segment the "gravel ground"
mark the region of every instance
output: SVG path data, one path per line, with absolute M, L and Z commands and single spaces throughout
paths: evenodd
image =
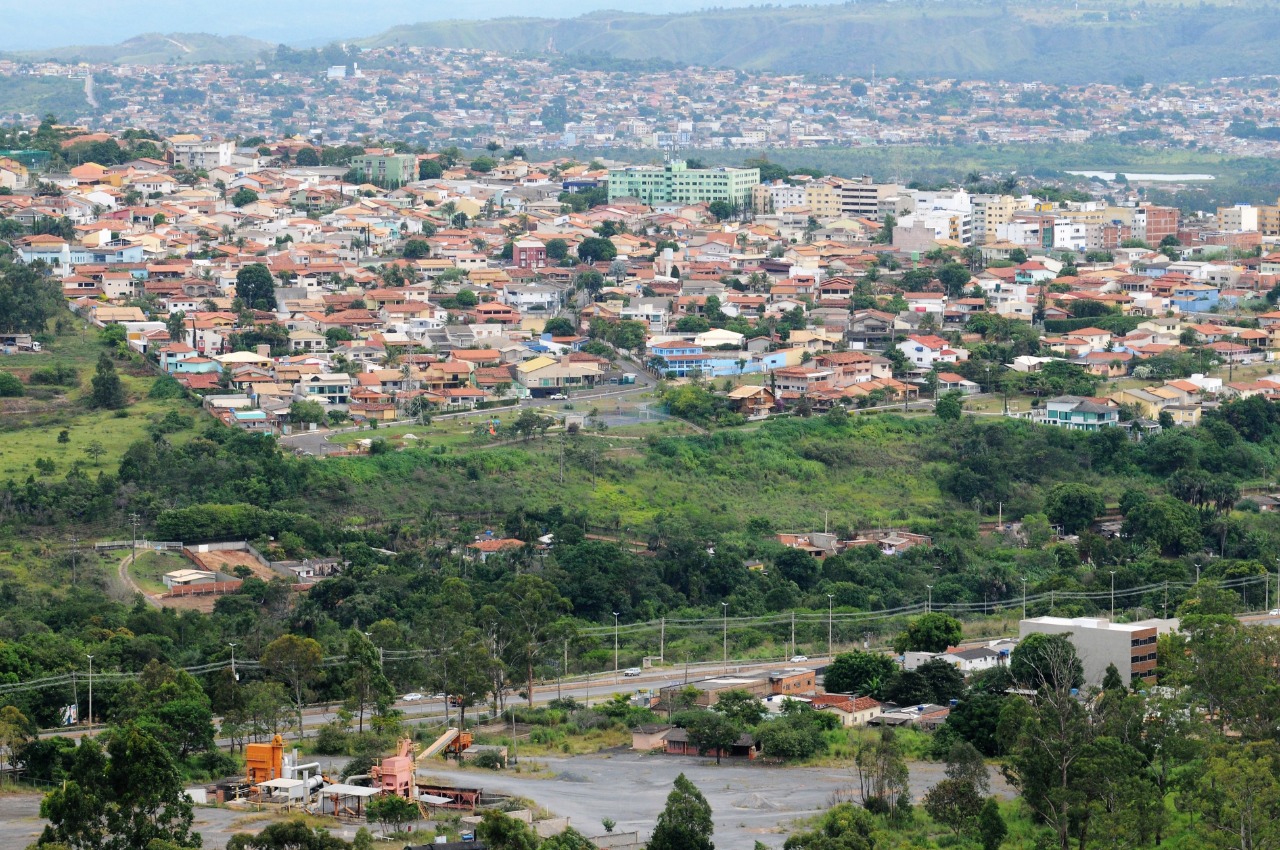
M 456 769 L 452 763 L 436 762 L 423 773 L 460 786 L 481 787 L 487 791 L 525 797 L 555 814 L 569 817 L 573 826 L 587 835 L 602 833 L 601 820 L 607 817 L 617 821 L 616 832 L 638 831 L 646 841 L 677 775 L 682 772 L 699 787 L 712 807 L 715 826 L 714 842 L 723 847 L 745 848 L 757 841 L 778 849 L 795 826 L 793 822 L 826 810 L 835 794 L 857 784 L 849 769 L 825 768 L 787 768 L 727 761 L 717 766 L 713 759 L 645 755 L 622 749 L 595 755 L 540 759 L 550 778 Z M 0 794 L 0 848 L 22 848 L 35 841 L 44 825 L 38 814 L 39 794 Z M 257 831 L 266 821 L 240 811 L 197 806 L 194 817 L 207 849 L 223 848 L 232 833 Z M 926 790 L 943 777 L 943 764 L 911 763 L 911 791 L 917 802 Z M 1013 793 L 994 770 L 991 777 L 993 793 L 1008 797 Z M 334 834 L 350 840 L 356 827 L 335 827 Z

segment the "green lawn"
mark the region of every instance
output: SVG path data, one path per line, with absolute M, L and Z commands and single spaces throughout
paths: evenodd
M 163 593 L 167 590 L 161 578 L 164 574 L 177 569 L 191 568 L 191 563 L 179 554 L 171 552 L 146 551 L 139 553 L 137 560 L 129 567 L 130 575 L 144 591 L 151 593 Z
M 78 462 L 93 476 L 99 471 L 114 471 L 129 444 L 148 436 L 147 426 L 174 409 L 190 415 L 194 426 L 204 417 L 190 401 L 181 399 L 148 399 L 157 377 L 147 365 L 135 360 L 113 360 L 130 403 L 124 411 L 93 410 L 88 404 L 91 382 L 100 353 L 107 350 L 98 340 L 98 331 L 77 322 L 75 329 L 53 339 L 42 352 L 0 357 L 0 370 L 11 372 L 26 382 L 35 369 L 67 364 L 78 371 L 77 386 L 28 386 L 27 397 L 4 400 L 0 412 L 0 480 L 23 480 L 30 475 L 63 476 Z M 171 442 L 181 442 L 190 438 L 193 428 L 166 435 Z M 36 470 L 36 459 L 47 459 L 54 463 L 53 473 Z M 100 444 L 104 452 L 96 459 L 85 451 L 94 442 Z M 66 431 L 66 442 L 59 442 L 59 435 Z

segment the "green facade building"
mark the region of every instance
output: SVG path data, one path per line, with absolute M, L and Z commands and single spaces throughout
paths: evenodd
M 752 188 L 760 182 L 759 170 L 755 168 L 739 168 L 725 167 L 689 169 L 684 161 L 673 161 L 661 166 L 632 166 L 608 170 L 608 199 L 613 200 L 623 198 L 636 198 L 649 205 L 674 203 L 678 204 L 725 201 L 744 209 L 750 206 Z
M 417 158 L 412 154 L 398 154 L 391 152 L 361 154 L 351 159 L 351 167 L 362 175 L 363 179 L 384 187 L 398 187 L 418 179 L 417 168 Z

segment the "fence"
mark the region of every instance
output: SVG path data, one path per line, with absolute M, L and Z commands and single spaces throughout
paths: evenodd
M 95 551 L 105 551 L 136 548 L 163 551 L 183 550 L 184 546 L 183 542 L 171 541 L 157 541 L 139 540 L 135 542 L 131 541 L 106 541 L 94 543 Z

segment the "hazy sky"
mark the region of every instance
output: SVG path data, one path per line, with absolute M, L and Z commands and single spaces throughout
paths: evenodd
M 485 18 L 518 15 L 548 17 L 570 17 L 601 9 L 625 9 L 657 14 L 690 11 L 708 7 L 742 7 L 763 4 L 763 0 L 646 0 L 642 4 L 620 0 L 473 0 L 469 2 L 445 2 L 438 0 L 190 0 L 162 3 L 155 0 L 61 0 L 54 8 L 29 0 L 0 0 L 0 50 L 39 49 L 72 45 L 111 44 L 145 32 L 204 32 L 222 35 L 242 35 L 294 45 L 308 45 L 375 34 L 395 25 L 454 18 Z M 774 4 L 793 5 L 797 0 L 773 0 Z

